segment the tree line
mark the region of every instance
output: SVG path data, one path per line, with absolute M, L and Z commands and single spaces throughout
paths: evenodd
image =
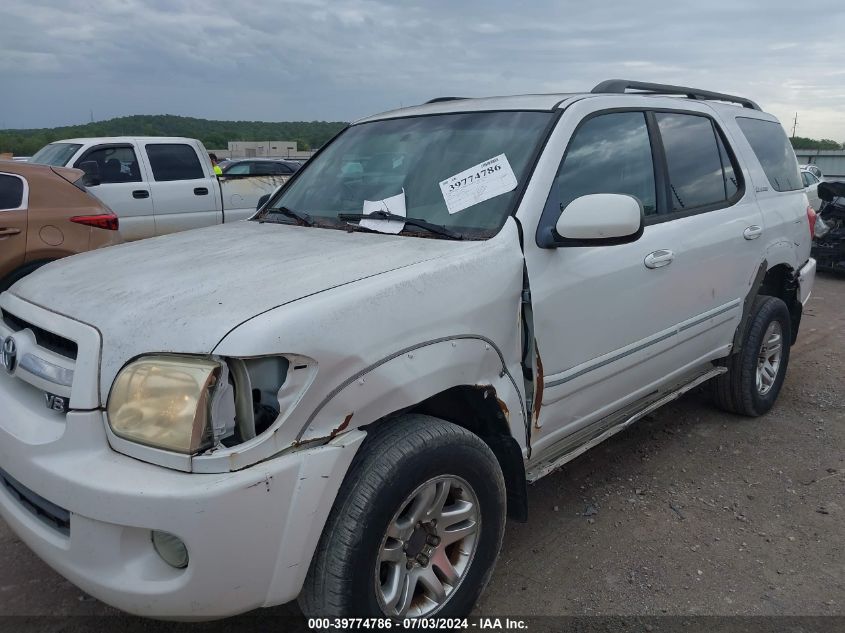
M 341 122 L 310 121 L 306 122 L 221 121 L 171 115 L 135 115 L 78 125 L 52 128 L 0 130 L 0 153 L 9 152 L 21 156 L 31 155 L 50 142 L 63 139 L 82 137 L 127 136 L 180 136 L 200 139 L 207 149 L 226 149 L 229 141 L 260 141 L 279 140 L 296 141 L 300 150 L 318 149 L 348 124 Z
M 209 149 L 226 149 L 229 141 L 260 141 L 281 140 L 296 141 L 300 150 L 318 149 L 348 124 L 344 122 L 306 121 L 294 122 L 222 121 L 172 115 L 135 115 L 78 125 L 53 128 L 0 130 L 0 153 L 10 152 L 16 155 L 31 155 L 50 142 L 62 139 L 81 137 L 120 136 L 179 136 L 197 138 Z M 829 139 L 817 139 L 797 136 L 790 139 L 794 149 L 809 149 L 832 150 L 845 149 L 845 144 Z
M 845 144 L 829 139 L 820 139 L 820 140 L 804 137 L 795 136 L 790 139 L 794 149 L 807 149 L 830 150 L 838 150 L 845 149 Z

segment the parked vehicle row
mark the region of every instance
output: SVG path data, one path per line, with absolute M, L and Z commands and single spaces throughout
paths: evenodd
M 814 175 L 816 179 L 820 181 L 824 181 L 825 177 L 822 171 L 817 165 L 813 164 L 801 164 L 798 168 L 802 171 L 807 171 Z
M 60 258 L 98 248 L 119 243 L 118 219 L 101 201 L 89 194 L 81 184 L 83 172 L 75 169 L 45 166 L 15 161 L 0 161 L 0 292 L 9 288 L 13 283 L 47 263 Z
M 205 148 L 199 140 L 179 137 L 106 137 L 63 140 L 48 144 L 32 157 L 31 162 L 56 166 L 72 166 L 86 171 L 86 187 L 112 209 L 120 219 L 122 237 L 128 241 L 245 219 L 254 213 L 259 197 L 274 191 L 290 177 L 291 173 L 262 174 L 254 178 L 216 176 Z
M 809 256 L 815 220 L 792 148 L 779 122 L 750 99 L 688 88 L 611 79 L 584 93 L 467 99 L 447 98 L 366 118 L 346 128 L 268 199 L 251 221 L 204 228 L 80 255 L 21 280 L 0 298 L 0 516 L 42 559 L 89 594 L 131 613 L 168 618 L 216 618 L 297 599 L 308 617 L 451 617 L 467 615 L 493 572 L 508 516 L 524 522 L 529 516 L 527 486 L 691 389 L 706 383 L 717 406 L 741 416 L 762 416 L 775 405 L 814 280 L 816 261 Z M 95 162 L 114 179 L 115 191 L 148 191 L 158 223 L 158 203 L 200 186 L 216 192 L 201 147 L 184 140 L 134 139 L 123 142 L 56 143 L 61 164 Z M 179 155 L 200 166 L 186 172 Z

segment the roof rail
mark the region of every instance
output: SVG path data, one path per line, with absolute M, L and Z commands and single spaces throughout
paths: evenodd
M 620 79 L 612 79 L 601 82 L 592 89 L 590 93 L 605 93 L 624 94 L 629 89 L 638 91 L 643 94 L 666 95 L 684 95 L 691 99 L 712 100 L 722 101 L 735 103 L 747 108 L 761 111 L 760 105 L 751 100 L 746 98 L 688 87 L 642 82 Z
M 466 97 L 445 96 L 443 97 L 437 97 L 429 100 L 424 103 L 429 104 L 443 102 L 466 99 Z

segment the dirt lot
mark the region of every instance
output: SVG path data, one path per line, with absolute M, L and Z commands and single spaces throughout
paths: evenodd
M 500 563 L 476 611 L 479 615 L 829 615 L 845 616 L 845 312 L 845 277 L 820 276 L 803 321 L 799 343 L 793 350 L 788 377 L 776 409 L 761 419 L 745 419 L 724 414 L 711 407 L 699 392 L 665 408 L 536 484 L 530 491 L 530 523 L 509 523 Z M 42 564 L 0 521 L 0 615 L 95 615 L 116 613 L 86 595 Z M 66 617 L 41 621 L 41 630 L 70 630 Z M 297 614 L 295 604 L 264 611 L 264 616 Z

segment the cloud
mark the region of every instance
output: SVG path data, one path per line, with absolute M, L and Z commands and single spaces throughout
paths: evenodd
M 603 79 L 619 76 L 699 87 L 749 96 L 786 121 L 799 112 L 799 134 L 845 140 L 845 118 L 836 114 L 845 96 L 841 80 L 845 68 L 837 38 L 845 26 L 845 15 L 836 1 L 819 1 L 812 7 L 816 20 L 796 12 L 794 2 L 781 0 L 684 2 L 659 1 L 586 3 L 545 0 L 519 4 L 502 0 L 395 2 L 384 0 L 187 0 L 177 3 L 166 0 L 5 0 L 0 6 L 0 69 L 0 126 L 33 127 L 80 122 L 92 108 L 97 119 L 133 113 L 172 113 L 224 119 L 349 119 L 442 95 L 475 95 L 587 90 Z

